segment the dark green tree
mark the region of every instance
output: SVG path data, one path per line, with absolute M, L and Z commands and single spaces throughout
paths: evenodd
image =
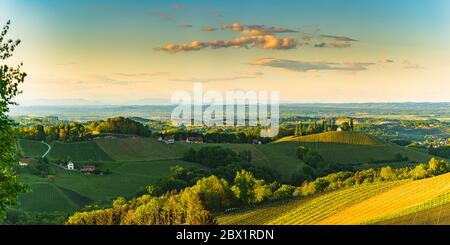
M 0 219 L 4 216 L 7 206 L 14 205 L 18 194 L 25 191 L 25 186 L 19 182 L 18 177 L 15 175 L 14 168 L 17 162 L 16 155 L 16 140 L 13 128 L 15 123 L 7 117 L 9 106 L 17 104 L 13 100 L 14 97 L 20 93 L 19 84 L 23 82 L 27 74 L 21 71 L 22 63 L 16 67 L 11 67 L 5 64 L 0 64 L 0 143 Z M 5 39 L 10 27 L 10 21 L 8 21 L 0 34 L 0 62 L 3 62 L 12 56 L 13 52 L 20 43 L 20 40 Z

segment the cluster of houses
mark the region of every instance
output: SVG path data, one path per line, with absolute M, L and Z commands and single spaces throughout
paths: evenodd
M 175 143 L 175 139 L 173 135 L 169 135 L 162 137 L 161 135 L 158 139 L 158 141 L 163 142 L 167 144 L 173 144 Z M 204 137 L 198 136 L 190 136 L 186 138 L 185 142 L 188 143 L 204 143 L 203 138 Z
M 92 165 L 85 165 L 87 166 L 82 166 L 79 170 L 80 173 L 87 174 L 94 174 L 96 170 L 96 167 Z M 28 157 L 24 157 L 19 160 L 19 166 L 25 167 L 30 165 L 33 161 L 33 158 Z M 65 169 L 71 171 L 77 171 L 75 167 L 75 165 L 72 161 L 68 161 L 66 164 Z
M 450 138 L 446 139 L 444 138 L 442 139 L 436 140 L 432 142 L 427 141 L 421 142 L 417 142 L 417 144 L 423 147 L 427 147 L 438 148 L 450 145 Z
M 173 135 L 168 135 L 166 136 L 160 136 L 158 139 L 158 141 L 168 144 L 173 144 L 175 143 L 175 139 Z M 202 136 L 188 136 L 185 141 L 187 143 L 204 143 L 204 140 Z M 253 139 L 252 142 L 252 144 L 262 144 L 262 141 L 258 139 Z
M 437 143 L 433 144 L 433 147 L 436 148 L 443 147 L 450 143 L 450 139 L 440 139 Z
M 87 174 L 91 174 L 95 173 L 96 169 L 96 167 L 92 165 L 88 165 L 81 167 L 79 170 L 80 173 Z M 72 161 L 68 161 L 66 169 L 70 171 L 75 171 L 75 165 Z

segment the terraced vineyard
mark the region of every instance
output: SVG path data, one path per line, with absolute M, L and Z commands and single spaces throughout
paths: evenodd
M 18 142 L 18 148 L 23 156 L 30 157 L 40 157 L 47 151 L 48 147 L 44 144 L 38 141 L 26 140 L 22 140 L 21 138 Z
M 405 182 L 403 180 L 398 182 L 391 182 L 357 186 L 345 189 L 319 195 L 301 200 L 292 201 L 286 204 L 280 203 L 264 208 L 226 215 L 219 217 L 219 224 L 313 224 L 319 220 L 327 217 L 332 214 L 349 205 L 364 199 L 376 193 L 381 192 Z
M 289 136 L 278 140 L 277 142 L 296 141 L 300 142 L 331 143 L 353 144 L 356 145 L 375 145 L 383 143 L 371 136 L 363 133 L 355 132 L 340 132 L 334 131 L 332 132 L 328 132 L 310 135 L 304 136 Z
M 384 216 L 386 216 L 400 212 L 406 208 L 416 206 L 450 192 L 450 174 L 446 174 L 444 175 L 407 183 L 367 199 L 343 210 L 326 219 L 320 221 L 319 224 L 357 224 L 366 222 Z
M 362 185 L 332 192 L 301 200 L 292 201 L 285 204 L 281 203 L 246 211 L 219 216 L 219 224 L 277 224 L 281 225 L 318 224 L 381 224 L 385 223 L 392 224 L 424 224 L 450 224 L 450 172 L 443 175 L 426 179 L 414 181 L 410 180 Z
M 399 224 L 422 225 L 446 225 L 450 224 L 450 201 L 446 200 L 448 201 L 444 204 L 438 205 L 436 206 L 428 204 L 426 205 L 420 205 L 420 207 L 411 208 L 412 213 L 402 215 L 401 213 L 396 217 L 390 217 L 392 218 L 387 217 L 381 221 L 374 221 L 374 224 L 383 224 L 387 225 L 394 224 Z M 422 209 L 422 207 L 429 205 L 433 207 L 431 207 Z

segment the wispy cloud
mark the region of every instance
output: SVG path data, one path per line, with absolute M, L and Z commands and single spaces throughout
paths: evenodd
M 332 39 L 336 41 L 343 41 L 350 42 L 359 41 L 352 38 L 345 36 L 339 36 L 323 34 L 319 36 L 319 37 L 323 38 L 327 38 Z
M 223 41 L 225 40 L 214 40 L 202 42 L 203 41 L 194 41 L 190 43 L 186 44 L 167 44 L 163 47 L 157 48 L 154 50 L 164 51 L 172 53 L 184 52 L 189 51 L 195 51 L 204 49 L 209 48 L 215 49 L 224 48 L 249 48 L 254 47 L 264 49 L 274 49 L 283 50 L 296 48 L 299 44 L 298 41 L 292 38 L 278 38 L 272 35 L 266 35 L 262 36 L 254 36 L 234 38 L 234 39 Z
M 217 30 L 217 28 L 214 28 L 209 26 L 205 26 L 204 28 L 203 26 L 201 30 L 204 32 L 212 32 Z
M 79 63 L 74 61 L 70 61 L 68 62 L 57 63 L 56 65 L 61 66 L 76 65 Z
M 348 62 L 340 63 L 319 61 L 321 62 L 309 62 L 283 59 L 267 58 L 263 58 L 250 62 L 251 65 L 262 66 L 266 66 L 284 69 L 297 72 L 320 71 L 362 71 L 367 70 L 369 66 L 377 64 L 372 62 Z
M 255 79 L 260 77 L 264 74 L 261 72 L 250 72 L 246 73 L 237 73 L 233 76 L 222 77 L 202 78 L 179 79 L 175 78 L 176 79 L 170 79 L 171 81 L 182 82 L 204 82 L 202 83 L 210 82 L 229 81 L 244 79 Z
M 151 77 L 164 75 L 168 75 L 170 73 L 166 72 L 154 72 L 152 73 L 114 73 L 113 75 L 124 77 L 131 77 L 140 78 Z
M 166 13 L 162 12 L 150 12 L 150 14 L 159 16 L 160 17 L 166 21 L 171 21 L 173 19 L 172 16 Z
M 180 24 L 182 25 L 178 25 L 182 28 L 191 28 L 194 26 L 190 24 Z
M 351 47 L 351 44 L 349 43 L 339 43 L 335 42 L 329 43 L 322 42 L 314 45 L 315 48 L 347 48 Z
M 213 17 L 217 17 L 215 18 L 219 17 L 223 17 L 221 13 L 217 12 L 212 12 L 210 15 Z
M 420 65 L 416 63 L 414 63 L 408 60 L 404 60 L 403 63 L 403 68 L 406 69 L 422 69 L 424 68 Z
M 383 64 L 394 63 L 394 60 L 386 58 L 382 59 L 381 58 L 378 62 L 378 63 Z

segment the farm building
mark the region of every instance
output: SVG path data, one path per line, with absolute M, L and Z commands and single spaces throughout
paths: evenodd
M 67 164 L 67 169 L 70 170 L 74 170 L 75 168 L 75 166 L 73 162 L 71 161 L 70 160 Z
M 19 165 L 22 166 L 27 166 L 31 163 L 32 159 L 30 158 L 23 158 L 19 160 Z
M 166 144 L 174 144 L 175 142 L 174 136 L 165 136 L 163 140 Z
M 262 141 L 261 141 L 257 139 L 253 139 L 252 142 L 252 144 L 262 144 Z
M 88 174 L 92 174 L 96 171 L 96 167 L 92 165 L 89 165 L 82 167 L 80 170 L 81 173 Z
M 186 138 L 186 143 L 203 143 L 203 137 L 199 136 L 198 137 L 190 136 Z

